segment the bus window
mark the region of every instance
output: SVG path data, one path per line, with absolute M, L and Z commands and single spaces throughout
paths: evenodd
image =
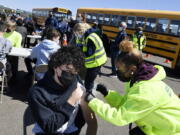
M 96 22 L 97 20 L 97 14 L 93 14 L 92 17 L 92 22 Z
M 37 11 L 37 15 L 40 16 L 41 16 L 41 15 L 40 11 Z
M 110 15 L 108 15 L 106 14 L 104 18 L 104 24 L 106 25 L 110 25 Z
M 45 16 L 48 17 L 49 13 L 49 11 L 45 11 Z
M 145 21 L 146 18 L 144 17 L 137 17 L 136 22 L 136 27 L 135 25 L 136 28 L 140 27 L 144 27 Z
M 178 36 L 180 36 L 180 27 L 178 30 Z
M 103 18 L 104 20 L 103 14 L 99 14 L 98 17 L 98 24 L 103 24 Z
M 159 19 L 158 22 L 156 30 L 156 32 L 163 33 L 167 33 L 169 21 L 169 19 Z
M 43 11 L 38 11 L 40 12 L 40 16 L 43 16 L 44 11 L 43 13 Z
M 126 22 L 127 16 L 119 16 L 119 21 L 122 22 Z
M 58 18 L 60 17 L 60 14 L 55 13 L 54 16 Z
M 91 14 L 87 13 L 86 16 L 86 22 L 91 22 Z
M 178 31 L 180 27 L 180 20 L 172 20 L 170 24 L 169 30 L 169 34 L 174 35 L 179 35 L 180 33 Z
M 44 11 L 43 13 L 42 11 L 42 16 L 46 16 Z
M 148 31 L 154 31 L 154 30 L 156 26 L 156 18 L 148 18 L 146 24 L 145 30 Z
M 135 19 L 136 18 L 132 16 L 128 16 L 127 25 L 128 28 L 134 28 Z
M 41 11 L 40 15 L 41 13 L 41 16 L 44 16 L 44 11 Z
M 119 21 L 117 20 L 119 20 L 118 15 L 112 15 L 112 19 L 111 24 L 113 26 L 118 26 L 119 25 Z
M 32 11 L 32 14 L 37 14 L 37 11 Z

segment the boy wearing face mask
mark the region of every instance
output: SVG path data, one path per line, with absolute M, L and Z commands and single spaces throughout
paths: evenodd
M 156 65 L 154 66 L 143 61 L 142 54 L 137 49 L 133 48 L 133 43 L 126 41 L 121 44 L 121 48 L 122 52 L 118 56 L 116 60 L 117 75 L 119 80 L 125 83 L 125 93 L 126 94 L 122 95 L 116 91 L 110 90 L 108 91 L 106 87 L 101 84 L 97 85 L 96 90 L 100 92 L 104 97 L 106 99 L 106 103 L 98 99 L 91 96 L 92 95 L 87 95 L 85 99 L 89 102 L 88 104 L 93 111 L 97 113 L 101 118 L 115 125 L 119 126 L 123 126 L 127 125 L 131 123 L 135 123 L 138 127 L 131 129 L 130 127 L 129 135 L 180 135 L 180 100 L 170 87 L 163 80 L 165 79 L 166 75 L 164 68 L 160 66 Z M 132 44 L 132 47 L 128 46 L 128 44 Z
M 87 130 L 86 135 L 96 135 L 97 129 L 97 122 L 94 113 L 90 111 L 87 105 L 84 101 L 84 97 L 82 97 L 83 93 L 83 86 L 79 83 L 78 76 L 79 71 L 83 68 L 84 62 L 84 58 L 81 52 L 77 47 L 71 46 L 61 47 L 57 52 L 52 55 L 48 64 L 48 70 L 43 79 L 39 81 L 30 89 L 29 94 L 29 105 L 32 111 L 32 113 L 36 122 L 33 132 L 36 135 L 79 135 L 82 127 L 87 121 Z
M 143 28 L 142 27 L 138 27 L 136 31 L 133 35 L 133 39 L 132 39 L 134 43 L 134 47 L 140 51 L 142 51 L 143 47 L 144 49 L 146 45 L 146 37 L 143 33 Z
M 36 64 L 34 65 L 37 66 L 41 64 L 48 64 L 49 58 L 50 55 L 57 51 L 60 47 L 59 41 L 60 37 L 61 36 L 59 32 L 53 28 L 49 28 L 47 32 L 46 39 L 44 39 L 41 43 L 37 44 L 34 48 L 33 46 L 31 54 L 28 58 L 25 58 L 25 63 L 28 71 L 28 75 L 32 75 L 33 73 L 33 69 L 31 64 L 32 62 Z M 44 77 L 44 73 L 39 73 L 36 75 L 36 79 L 39 80 Z
M 22 41 L 22 37 L 21 34 L 15 31 L 16 27 L 16 23 L 12 21 L 8 20 L 10 21 L 7 21 L 6 26 L 7 27 L 6 32 L 3 33 L 3 37 L 10 41 L 12 45 L 12 47 L 15 47 L 20 48 L 21 46 Z M 12 86 L 16 83 L 15 82 L 18 70 L 18 57 L 16 56 L 8 56 L 8 59 L 7 57 L 9 64 L 10 62 L 12 72 L 12 76 L 9 81 L 9 84 L 7 85 Z
M 12 44 L 13 48 L 14 47 L 20 48 L 21 46 L 22 38 L 21 34 L 15 31 L 16 29 L 16 23 L 11 21 L 8 21 L 7 24 L 7 29 L 3 36 L 4 36 L 4 38 L 8 39 Z
M 109 75 L 116 76 L 116 73 L 115 62 L 114 62 L 116 57 L 120 51 L 119 49 L 119 45 L 123 40 L 127 38 L 126 27 L 127 29 L 127 24 L 125 22 L 121 22 L 120 26 L 119 27 L 119 31 L 115 39 L 115 42 L 112 44 L 111 49 L 111 59 L 112 71 L 113 72 Z

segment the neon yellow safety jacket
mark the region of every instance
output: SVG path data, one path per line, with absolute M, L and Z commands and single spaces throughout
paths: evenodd
M 88 57 L 85 57 L 85 67 L 88 68 L 92 68 L 100 66 L 104 64 L 105 64 L 105 63 L 107 60 L 106 52 L 105 51 L 102 40 L 100 38 L 96 33 L 92 33 L 86 38 L 85 43 L 83 46 L 83 52 L 87 52 L 87 43 L 89 39 L 92 40 L 96 48 L 95 53 L 92 55 Z
M 134 47 L 139 50 L 143 50 L 141 49 L 145 48 L 146 44 L 146 39 L 145 35 L 142 35 L 139 39 L 137 35 L 138 34 L 134 34 L 133 37 Z
M 120 126 L 126 125 L 132 122 L 136 123 L 146 135 L 180 135 L 180 99 L 176 96 L 171 88 L 166 84 L 162 81 L 166 76 L 164 69 L 160 66 L 154 66 L 158 69 L 158 73 L 154 77 L 149 80 L 137 82 L 131 87 L 127 82 L 125 86 L 126 92 L 124 96 L 120 95 L 117 91 L 109 91 L 107 96 L 105 98 L 108 103 L 104 103 L 104 102 L 96 98 L 92 99 L 89 103 L 89 107 L 103 119 L 115 125 Z
M 22 38 L 21 34 L 15 31 L 9 33 L 5 32 L 3 35 L 3 37 L 7 39 L 11 42 L 13 47 L 15 47 L 20 48 L 21 46 Z

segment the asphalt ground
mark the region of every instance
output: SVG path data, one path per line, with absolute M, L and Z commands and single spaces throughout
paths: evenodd
M 19 64 L 18 75 L 15 86 L 11 88 L 11 92 L 10 93 L 6 93 L 3 97 L 3 102 L 0 106 L 0 135 L 23 135 L 23 118 L 24 112 L 28 105 L 27 104 L 27 94 L 28 88 L 30 85 L 30 78 L 25 78 L 27 71 L 24 64 L 24 60 L 23 58 L 19 58 Z M 121 93 L 123 93 L 123 83 L 122 83 L 116 78 L 109 77 L 108 74 L 111 73 L 110 59 L 108 59 L 108 61 L 102 68 L 102 75 L 97 77 L 95 81 L 95 85 L 99 83 L 104 83 L 107 87 L 107 88 L 119 91 Z M 98 135 L 128 135 L 128 128 L 127 126 L 119 127 L 113 125 L 101 119 L 97 116 L 98 122 Z M 174 89 L 175 93 L 179 94 L 180 92 L 180 77 L 177 73 L 172 71 L 173 70 L 166 69 L 167 73 L 167 77 L 164 81 L 171 86 Z M 32 135 L 32 129 L 33 125 L 27 127 L 28 131 L 27 130 L 28 135 Z M 94 93 L 98 98 L 103 99 L 101 95 L 94 90 Z M 85 135 L 86 127 L 86 126 L 81 130 L 81 135 Z

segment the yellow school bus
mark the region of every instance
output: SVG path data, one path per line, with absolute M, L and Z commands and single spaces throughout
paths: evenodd
M 40 26 L 44 26 L 45 24 L 45 22 L 49 14 L 49 12 L 53 12 L 56 18 L 59 19 L 60 17 L 69 18 L 71 18 L 69 17 L 73 14 L 72 13 L 69 9 L 54 7 L 56 8 L 34 8 L 32 11 L 32 15 L 33 19 L 36 23 L 36 24 Z
M 46 25 L 45 24 L 45 22 L 47 18 L 50 11 L 52 11 L 52 8 L 34 8 L 32 11 L 32 17 L 34 21 L 35 21 L 37 25 L 42 26 Z
M 57 8 L 53 8 L 52 11 L 57 18 L 57 19 L 62 17 L 68 19 L 72 16 L 72 14 L 71 10 L 63 8 L 61 8 L 55 7 Z
M 169 67 L 174 69 L 175 68 L 180 65 L 180 12 L 170 11 L 148 10 L 144 10 L 122 9 L 115 9 L 95 8 L 80 8 L 77 10 L 77 14 L 81 13 L 81 14 L 85 16 L 86 22 L 91 24 L 96 21 L 100 24 L 102 25 L 103 31 L 109 38 L 109 39 L 114 40 L 115 36 L 117 35 L 118 29 L 120 22 L 126 22 L 127 24 L 127 33 L 128 35 L 132 35 L 135 31 L 137 27 L 143 27 L 144 29 L 144 34 L 146 35 L 147 39 L 147 44 L 145 48 L 144 47 L 143 52 L 151 54 L 154 56 L 171 60 Z M 162 61 L 160 64 L 164 65 L 163 64 Z

